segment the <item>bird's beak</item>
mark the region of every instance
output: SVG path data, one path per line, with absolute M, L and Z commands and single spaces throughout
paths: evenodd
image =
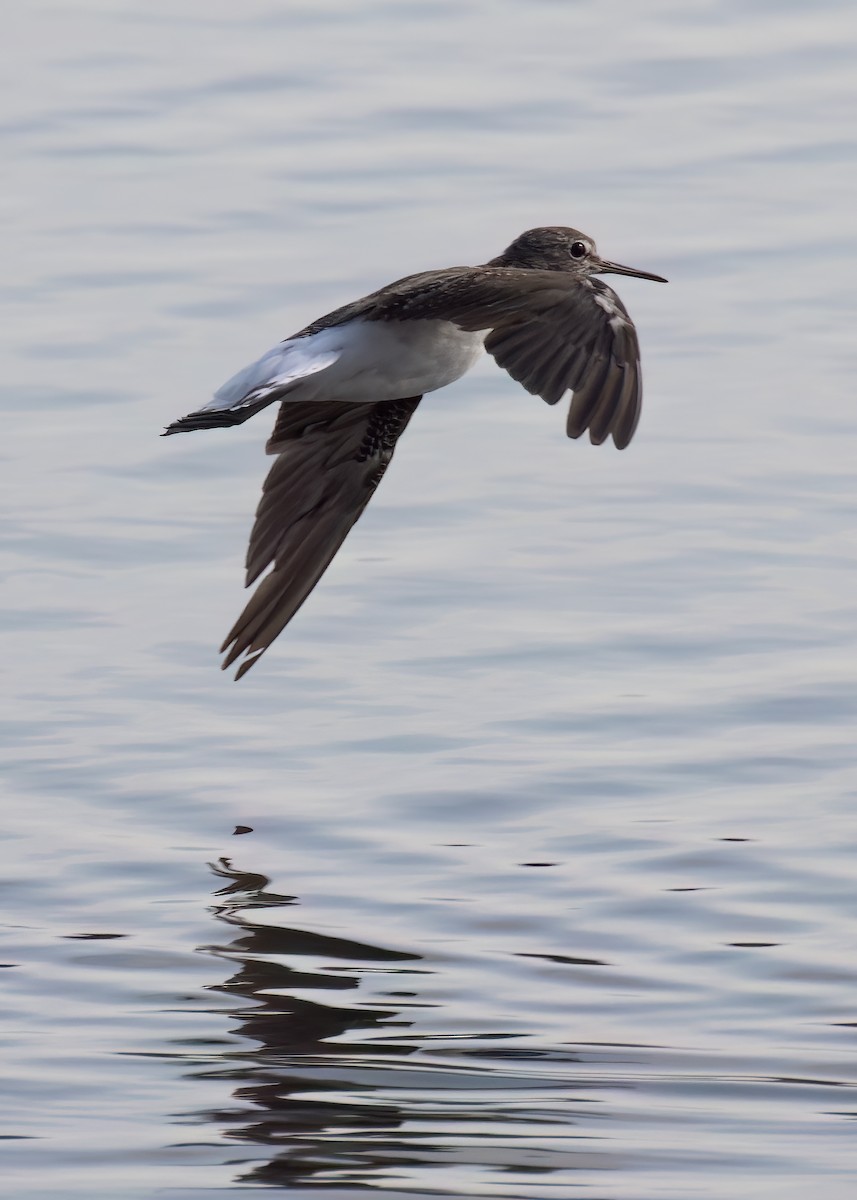
M 594 273 L 607 273 L 624 275 L 659 282 L 668 282 L 665 278 L 658 275 L 613 263 L 603 260 L 597 259 L 595 265 L 591 268 Z

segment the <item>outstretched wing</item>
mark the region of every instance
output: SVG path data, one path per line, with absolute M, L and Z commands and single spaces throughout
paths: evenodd
M 597 277 L 573 276 L 562 272 L 488 266 L 477 270 L 461 269 L 437 274 L 436 281 L 417 290 L 390 298 L 378 309 L 378 315 L 415 319 L 430 317 L 448 319 L 466 331 L 489 330 L 484 347 L 515 380 L 553 405 L 569 390 L 574 393 L 567 421 L 568 436 L 577 438 L 588 428 L 592 443 L 601 444 L 610 434 L 618 448 L 624 448 L 632 438 L 640 415 L 642 396 L 639 345 L 633 322 L 617 294 Z
M 220 649 L 226 653 L 224 669 L 246 654 L 235 677 L 240 679 L 276 638 L 315 586 L 375 491 L 393 455 L 395 445 L 422 397 L 357 405 L 331 401 L 305 403 L 284 401 L 266 451 L 277 458 L 264 484 L 247 554 L 247 587 L 269 566 L 273 567 L 254 592 Z

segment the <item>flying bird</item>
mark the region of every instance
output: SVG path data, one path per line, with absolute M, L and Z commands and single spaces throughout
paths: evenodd
M 560 226 L 528 229 L 486 265 L 442 269 L 406 276 L 313 322 L 225 382 L 208 404 L 169 425 L 163 435 L 241 424 L 273 402 L 281 402 L 266 451 L 276 459 L 264 483 L 246 558 L 246 587 L 270 567 L 221 646 L 224 669 L 243 657 L 235 677 L 243 676 L 274 641 L 311 592 L 377 488 L 397 444 L 424 394 L 445 387 L 467 373 L 484 350 L 523 387 L 552 405 L 572 392 L 566 427 L 569 438 L 587 431 L 594 445 L 610 436 L 620 450 L 629 444 L 639 420 L 642 395 L 639 346 L 635 328 L 621 299 L 598 275 L 619 274 L 666 283 L 663 277 L 602 260 L 592 239 L 575 229 Z

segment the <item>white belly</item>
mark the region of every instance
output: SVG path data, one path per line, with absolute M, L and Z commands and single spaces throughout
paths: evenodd
M 309 356 L 340 351 L 336 361 L 323 369 L 296 382 L 292 394 L 296 400 L 325 399 L 362 402 L 398 399 L 419 395 L 444 387 L 459 378 L 474 365 L 483 350 L 485 332 L 465 333 L 447 321 L 416 320 L 408 322 L 356 321 L 299 339 L 301 353 Z

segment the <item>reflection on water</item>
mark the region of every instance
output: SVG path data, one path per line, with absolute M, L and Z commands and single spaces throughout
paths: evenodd
M 239 1107 L 201 1114 L 238 1141 L 276 1149 L 274 1156 L 239 1176 L 241 1181 L 283 1185 L 296 1181 L 326 1180 L 347 1173 L 353 1183 L 361 1170 L 390 1166 L 388 1156 L 372 1154 L 372 1141 L 392 1151 L 405 1116 L 396 1105 L 372 1102 L 371 1067 L 361 1070 L 364 1060 L 377 1059 L 378 1050 L 358 1041 L 345 1054 L 332 1040 L 352 1030 L 374 1031 L 401 1025 L 395 1009 L 325 1004 L 293 995 L 295 991 L 345 992 L 359 989 L 359 964 L 390 964 L 380 968 L 392 976 L 413 974 L 413 969 L 392 964 L 416 961 L 418 956 L 276 925 L 255 923 L 250 916 L 255 909 L 272 910 L 295 903 L 296 898 L 268 892 L 268 878 L 235 869 L 225 858 L 212 869 L 230 882 L 216 892 L 221 901 L 212 911 L 240 934 L 229 943 L 208 949 L 238 965 L 236 973 L 216 989 L 252 1001 L 251 1008 L 241 1009 L 236 1032 L 258 1044 L 251 1055 L 242 1056 L 243 1066 L 217 1073 L 217 1077 L 240 1082 L 234 1094 Z M 354 964 L 303 970 L 272 960 L 272 956 Z M 332 1073 L 325 1060 L 335 1062 Z
M 289 1187 L 404 1189 L 408 1195 L 477 1194 L 505 1199 L 540 1196 L 572 1196 L 604 1174 L 615 1196 L 661 1197 L 679 1172 L 714 1171 L 719 1179 L 758 1179 L 761 1190 L 776 1174 L 781 1194 L 791 1195 L 781 1168 L 790 1157 L 797 1176 L 806 1175 L 800 1151 L 779 1143 L 777 1158 L 770 1155 L 774 1127 L 800 1129 L 802 1105 L 832 1114 L 857 1116 L 841 1092 L 857 1085 L 857 1067 L 817 1060 L 818 1074 L 806 1075 L 806 1063 L 773 1074 L 764 1055 L 727 1058 L 667 1045 L 584 1043 L 575 1041 L 574 986 L 568 990 L 567 1039 L 552 1045 L 534 1036 L 469 1031 L 438 1036 L 421 1031 L 422 995 L 429 980 L 445 968 L 420 955 L 301 929 L 284 921 L 298 898 L 273 892 L 268 878 L 221 860 L 212 868 L 219 881 L 213 913 L 234 936 L 203 951 L 229 963 L 235 971 L 210 990 L 241 999 L 239 1006 L 213 1010 L 231 1023 L 231 1036 L 249 1042 L 192 1071 L 193 1078 L 227 1083 L 233 1103 L 190 1113 L 181 1122 L 206 1123 L 237 1147 L 225 1155 L 236 1183 Z M 827 1171 L 832 1185 L 842 1177 L 842 1154 L 849 1155 L 849 1139 L 829 1137 Z M 362 998 L 368 986 L 389 1005 Z M 486 1017 L 500 999 L 483 996 Z M 545 955 L 558 965 L 582 960 Z
M 235 1106 L 193 1114 L 245 1146 L 266 1147 L 262 1163 L 249 1152 L 236 1181 L 284 1187 L 300 1183 L 390 1188 L 397 1182 L 424 1180 L 431 1191 L 444 1190 L 444 1170 L 453 1166 L 460 1181 L 463 1168 L 500 1173 L 508 1180 L 617 1163 L 614 1153 L 568 1144 L 585 1106 L 594 1104 L 600 1084 L 591 1078 L 572 1081 L 580 1096 L 568 1096 L 571 1079 L 551 1078 L 523 1069 L 509 1075 L 505 1063 L 552 1064 L 567 1073 L 582 1060 L 576 1053 L 479 1046 L 479 1036 L 468 1038 L 448 1064 L 421 1058 L 428 1040 L 418 1035 L 410 1041 L 394 1032 L 413 1028 L 407 1008 L 419 1007 L 417 976 L 427 973 L 420 956 L 270 923 L 297 898 L 273 893 L 265 876 L 237 869 L 224 858 L 211 869 L 228 883 L 218 889 L 214 914 L 239 934 L 232 941 L 205 949 L 236 964 L 236 973 L 212 990 L 242 997 L 250 1005 L 228 1013 L 239 1024 L 231 1031 L 255 1043 L 251 1050 L 236 1053 L 237 1063 L 204 1074 L 234 1084 Z M 385 975 L 392 1006 L 383 1009 L 359 1000 L 361 978 L 368 972 Z M 306 991 L 337 992 L 338 1005 L 301 997 Z M 313 967 L 288 965 L 283 959 L 313 962 Z M 484 1194 L 506 1195 L 505 1188 Z
M 407 1118 L 400 1105 L 375 1099 L 379 1055 L 409 1053 L 405 1047 L 356 1041 L 345 1048 L 335 1042 L 352 1030 L 366 1031 L 364 1037 L 410 1023 L 397 1019 L 397 1009 L 327 1004 L 293 995 L 294 991 L 351 992 L 359 988 L 360 970 L 375 969 L 396 977 L 413 975 L 416 969 L 392 964 L 418 961 L 420 956 L 252 920 L 253 909 L 272 910 L 295 903 L 295 898 L 270 892 L 267 877 L 234 869 L 228 859 L 212 866 L 215 874 L 231 881 L 216 892 L 221 901 L 212 912 L 240 934 L 226 945 L 210 947 L 211 952 L 235 962 L 239 970 L 215 989 L 253 1002 L 239 1011 L 237 1033 L 257 1044 L 251 1054 L 241 1055 L 242 1065 L 212 1074 L 239 1084 L 234 1093 L 238 1107 L 199 1114 L 240 1142 L 272 1148 L 277 1153 L 238 1177 L 241 1181 L 279 1185 L 347 1177 L 350 1183 L 364 1182 L 378 1171 L 387 1171 L 408 1149 L 396 1136 Z M 320 959 L 326 966 L 299 970 L 271 957 Z M 390 996 L 411 996 L 404 978 Z

